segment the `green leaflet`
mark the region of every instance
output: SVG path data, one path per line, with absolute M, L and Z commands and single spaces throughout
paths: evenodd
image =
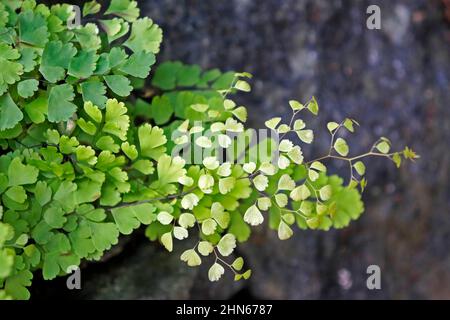
M 173 107 L 168 97 L 164 96 L 160 97 L 155 97 L 152 102 L 151 109 L 151 114 L 157 125 L 159 125 L 167 123 L 171 117 L 174 111 Z
M 185 161 L 181 158 L 177 157 L 173 158 L 167 155 L 163 155 L 158 158 L 158 163 L 157 168 L 159 180 L 158 181 L 158 185 L 163 186 L 172 183 L 178 183 L 179 179 L 186 174 L 186 170 L 184 169 Z
M 64 44 L 60 41 L 51 41 L 46 44 L 42 56 L 42 61 L 39 70 L 46 80 L 50 82 L 54 83 L 60 80 L 64 79 L 66 70 L 69 66 L 70 61 L 75 55 L 77 51 L 72 43 L 66 43 Z
M 18 272 L 12 276 L 8 277 L 5 283 L 5 290 L 7 294 L 19 300 L 26 300 L 30 298 L 30 294 L 26 288 L 31 285 L 31 280 L 33 276 L 31 272 L 27 270 L 23 270 Z
M 25 106 L 25 111 L 33 123 L 38 124 L 42 123 L 45 121 L 47 113 L 48 113 L 48 97 L 45 92 L 40 92 L 38 97 L 29 103 L 28 102 Z
M 140 52 L 136 52 L 131 55 L 123 65 L 119 69 L 119 70 L 128 74 L 135 77 L 142 78 L 146 78 L 150 71 L 150 67 L 156 62 L 154 53 L 141 51 Z
M 133 88 L 130 84 L 130 83 L 129 79 L 124 76 L 120 75 L 108 75 L 110 76 L 105 76 L 104 79 L 108 86 L 112 91 L 113 92 L 119 96 L 124 97 L 128 96 L 132 90 Z
M 0 130 L 10 129 L 12 128 L 23 119 L 23 113 L 14 102 L 9 94 L 5 94 L 0 97 Z
M 104 132 L 109 133 L 117 137 L 123 141 L 126 140 L 126 136 L 129 126 L 129 117 L 130 116 L 126 115 L 127 110 L 123 103 L 116 100 L 108 100 L 106 104 L 105 123 L 103 129 Z
M 87 51 L 94 50 L 98 50 L 101 46 L 101 40 L 98 35 L 98 28 L 95 24 L 91 23 L 87 23 L 86 25 L 80 27 L 73 30 L 74 34 L 80 45 L 82 49 Z
M 152 205 L 148 203 L 137 205 L 131 205 L 115 209 L 112 210 L 112 214 L 119 230 L 123 234 L 129 234 L 135 229 L 139 227 L 141 223 L 147 225 L 154 221 L 156 217 L 153 213 L 156 208 Z
M 132 25 L 130 37 L 129 36 L 128 40 L 123 44 L 135 52 L 139 52 L 141 51 L 154 53 L 155 54 L 159 52 L 160 43 L 162 42 L 162 30 L 158 25 L 154 24 L 152 20 L 148 18 L 140 18 L 133 22 Z
M 80 79 L 84 79 L 88 78 L 93 74 L 96 67 L 96 63 L 99 57 L 95 53 L 94 51 L 81 51 L 74 57 L 70 61 L 68 68 L 68 74 L 75 77 Z
M 357 189 L 351 189 L 342 187 L 342 179 L 336 176 L 331 176 L 329 182 L 332 189 L 332 195 L 329 201 L 336 203 L 336 208 L 332 215 L 333 226 L 336 228 L 341 228 L 347 226 L 351 220 L 355 220 L 361 215 L 364 210 L 364 205 L 361 200 L 361 196 Z
M 98 13 L 101 9 L 101 5 L 97 3 L 98 2 L 94 0 L 92 1 L 86 2 L 83 7 L 83 16 L 86 16 Z
M 219 89 L 230 87 L 233 77 L 233 73 L 225 74 L 225 77 L 221 77 L 222 75 L 219 70 L 215 69 L 202 73 L 200 67 L 197 65 L 185 65 L 180 62 L 164 62 L 156 69 L 155 74 L 152 80 L 152 85 L 153 85 L 164 90 L 171 90 L 177 87 L 192 87 L 207 88 L 209 85 Z
M 0 75 L 0 94 L 7 92 L 8 85 L 11 85 L 18 81 L 23 73 L 23 66 L 16 61 L 20 56 L 18 50 L 13 48 L 9 45 L 5 43 L 0 43 L 0 68 L 2 71 Z
M 165 136 L 163 130 L 157 127 L 153 127 L 148 124 L 146 124 L 138 128 L 138 134 L 141 154 L 146 157 L 156 160 L 165 153 L 166 149 L 164 145 L 167 141 Z
M 128 21 L 132 21 L 136 20 L 139 15 L 139 8 L 137 8 L 137 1 L 123 0 L 112 0 L 106 12 L 106 14 L 113 14 L 122 17 Z
M 234 234 L 239 242 L 246 242 L 249 237 L 251 233 L 251 230 L 248 224 L 245 223 L 242 216 L 239 212 L 232 212 L 231 215 L 231 220 L 229 229 L 230 233 Z
M 124 19 L 118 18 L 113 18 L 115 19 L 107 20 L 101 20 L 100 22 L 108 37 L 108 42 L 110 43 L 124 36 L 124 35 L 128 33 L 130 27 L 128 21 L 127 23 Z
M 52 189 L 48 186 L 46 182 L 40 181 L 38 181 L 36 185 L 34 193 L 35 193 L 36 199 L 38 201 L 41 206 L 43 206 L 48 203 L 51 199 L 52 195 Z
M 75 229 L 70 232 L 69 237 L 73 248 L 76 254 L 81 257 L 88 257 L 97 252 L 103 253 L 102 252 L 118 242 L 119 232 L 116 225 L 111 222 L 104 222 L 106 215 L 103 209 L 95 209 L 90 205 L 82 205 L 79 210 L 79 214 L 83 215 L 86 219 L 81 221 Z
M 10 186 L 15 186 L 31 184 L 35 183 L 39 174 L 39 170 L 35 167 L 31 165 L 24 165 L 20 159 L 21 158 L 14 158 L 9 165 L 8 170 L 8 180 Z
M 35 13 L 30 10 L 26 10 L 19 15 L 19 27 L 20 41 L 38 47 L 44 47 L 44 46 L 48 40 L 49 35 L 46 21 L 44 17 L 39 13 Z
M 77 109 L 77 106 L 72 102 L 75 96 L 72 85 L 67 84 L 63 84 L 51 88 L 49 96 L 48 107 L 48 121 L 53 122 L 57 122 L 66 121 L 70 119 L 70 118 Z
M 49 280 L 53 279 L 60 274 L 65 274 L 69 272 L 69 267 L 79 265 L 80 259 L 76 254 L 70 253 L 71 245 L 68 237 L 61 233 L 56 233 L 51 237 L 47 246 L 47 250 L 43 257 L 43 267 L 42 271 L 44 279 Z
M 24 98 L 28 98 L 32 96 L 38 89 L 39 82 L 37 80 L 33 79 L 30 79 L 19 82 L 18 87 L 18 92 L 20 96 Z

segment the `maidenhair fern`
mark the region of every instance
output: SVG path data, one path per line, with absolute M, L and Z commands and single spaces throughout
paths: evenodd
M 136 0 L 113 0 L 98 21 L 73 27 L 74 12 L 71 5 L 64 4 L 48 7 L 33 0 L 0 0 L 0 146 L 3 151 L 0 160 L 0 298 L 28 299 L 33 272 L 42 272 L 44 278 L 49 280 L 64 274 L 83 260 L 99 260 L 107 250 L 117 243 L 121 234 L 126 235 L 145 224 L 149 240 L 158 241 L 170 252 L 177 241 L 192 237 L 198 240 L 194 247 L 182 253 L 180 259 L 192 267 L 208 262 L 210 281 L 217 281 L 227 269 L 233 271 L 236 280 L 250 278 L 251 271 L 245 268 L 243 258 L 231 259 L 237 243 L 249 239 L 251 228 L 267 220 L 282 241 L 291 238 L 294 227 L 325 230 L 344 227 L 363 213 L 360 191 L 366 187 L 364 158 L 370 156 L 385 157 L 400 166 L 402 159 L 415 159 L 417 155 L 409 148 L 392 153 L 390 140 L 381 137 L 366 153 L 349 157 L 349 146 L 339 133 L 343 130 L 354 131 L 359 124 L 351 119 L 327 124 L 332 139 L 328 153 L 316 159 L 305 158 L 300 144 L 313 143 L 314 133 L 301 118 L 303 112 L 319 113 L 318 102 L 313 98 L 305 103 L 290 101 L 293 116 L 288 123 L 282 123 L 281 118 L 270 119 L 264 124 L 279 141 L 276 145 L 270 137 L 256 144 L 235 142 L 249 133 L 244 127 L 248 112 L 231 99 L 232 93 L 250 91 L 249 73 L 223 72 L 215 69 L 204 72 L 198 66 L 172 62 L 161 63 L 147 82 L 162 40 L 162 31 L 150 18 L 140 18 Z M 350 174 L 347 186 L 342 178 L 328 174 L 324 161 L 334 159 L 348 163 Z M 95 0 L 84 4 L 83 15 L 99 14 L 101 7 Z M 266 158 L 251 158 L 251 149 L 267 147 Z M 231 150 L 243 156 L 239 162 L 222 156 Z

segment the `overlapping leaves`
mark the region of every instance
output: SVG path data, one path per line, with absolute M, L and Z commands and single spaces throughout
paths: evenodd
M 69 5 L 55 5 L 48 9 L 41 5 L 37 6 L 33 1 L 23 5 L 13 6 L 8 2 L 2 5 L 11 8 L 7 12 L 9 19 L 2 20 L 4 25 L 1 34 L 10 36 L 0 38 L 0 97 L 17 89 L 21 97 L 26 99 L 4 98 L 0 106 L 1 117 L 0 130 L 14 128 L 23 118 L 22 109 L 37 99 L 37 93 L 40 92 L 39 99 L 47 98 L 48 113 L 40 112 L 39 120 L 42 116 L 50 122 L 68 122 L 76 111 L 76 106 L 71 102 L 80 98 L 85 102 L 91 101 L 102 109 L 105 105 L 107 95 L 128 96 L 132 89 L 131 80 L 135 78 L 147 78 L 150 68 L 155 62 L 155 55 L 158 51 L 162 36 L 161 29 L 149 19 L 137 19 L 139 11 L 136 1 L 123 0 L 125 1 L 112 1 L 107 13 L 119 16 L 125 19 L 123 28 L 128 30 L 131 22 L 131 34 L 124 41 L 124 47 L 116 47 L 110 50 L 108 46 L 102 46 L 98 26 L 105 28 L 108 33 L 117 18 L 101 21 L 97 27 L 93 22 L 68 31 L 63 25 L 74 17 Z M 99 4 L 93 2 L 86 4 L 85 15 L 97 12 Z M 124 38 L 128 32 L 114 32 L 115 39 Z M 125 46 L 133 51 L 130 55 L 124 51 Z M 121 59 L 116 58 L 119 50 Z

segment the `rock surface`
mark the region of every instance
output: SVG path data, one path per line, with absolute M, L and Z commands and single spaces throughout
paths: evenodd
M 156 0 L 139 2 L 143 14 L 148 15 L 163 27 L 165 38 L 159 61 L 179 59 L 187 63 L 197 63 L 206 68 L 217 67 L 226 70 L 248 71 L 254 74 L 253 93 L 239 97 L 239 101 L 249 108 L 251 126 L 261 127 L 264 120 L 272 116 L 289 114 L 287 101 L 291 98 L 306 100 L 314 94 L 320 103 L 322 117 L 314 122 L 316 128 L 325 128 L 326 122 L 350 116 L 360 121 L 362 127 L 355 138 L 351 138 L 354 153 L 365 151 L 379 135 L 390 137 L 397 147 L 412 145 L 423 157 L 414 165 L 408 165 L 397 171 L 391 163 L 375 159 L 368 161 L 369 190 L 364 195 L 367 210 L 359 220 L 346 229 L 329 232 L 298 232 L 290 241 L 280 242 L 273 231 L 262 228 L 255 231 L 250 242 L 240 247 L 240 252 L 254 270 L 252 280 L 239 285 L 227 280 L 212 284 L 205 280 L 205 270 L 190 270 L 179 262 L 177 254 L 169 255 L 138 237 L 137 245 L 104 267 L 87 271 L 89 280 L 77 298 L 134 298 L 138 299 L 199 298 L 229 298 L 243 290 L 240 296 L 262 298 L 309 299 L 450 298 L 450 187 L 450 153 L 448 149 L 450 138 L 450 82 L 450 32 L 443 2 L 422 0 L 370 1 L 280 0 L 229 0 L 203 1 Z M 366 268 L 371 264 L 379 265 L 382 272 L 382 290 L 367 290 L 366 285 Z M 381 7 L 382 30 L 367 30 L 366 25 L 366 7 L 375 3 Z M 328 138 L 325 130 L 319 130 L 315 148 L 305 150 L 310 155 L 319 155 L 327 149 Z M 334 170 L 341 171 L 340 163 L 334 163 Z

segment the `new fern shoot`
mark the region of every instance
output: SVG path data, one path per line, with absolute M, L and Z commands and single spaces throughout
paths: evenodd
M 276 161 L 246 158 L 252 148 L 248 144 L 241 146 L 234 141 L 248 132 L 244 125 L 248 112 L 232 100 L 233 93 L 250 91 L 250 74 L 213 70 L 203 71 L 197 66 L 173 62 L 162 63 L 149 75 L 160 49 L 163 30 L 148 17 L 139 17 L 138 1 L 112 0 L 104 11 L 96 1 L 85 2 L 82 16 L 98 15 L 99 19 L 73 27 L 74 11 L 72 5 L 60 4 L 49 7 L 31 0 L 0 0 L 0 233 L 0 299 L 28 299 L 33 273 L 42 272 L 44 279 L 51 280 L 85 260 L 99 260 L 118 240 L 121 235 L 127 235 L 144 225 L 150 241 L 159 241 L 170 253 L 177 241 L 192 237 L 197 240 L 195 246 L 181 255 L 180 259 L 191 267 L 209 263 L 209 279 L 216 282 L 227 269 L 233 272 L 236 280 L 249 279 L 251 271 L 245 267 L 243 259 L 232 255 L 237 244 L 250 238 L 251 228 L 267 221 L 282 241 L 291 238 L 294 228 L 326 230 L 345 227 L 364 212 L 360 192 L 366 187 L 364 158 L 371 156 L 384 157 L 399 166 L 403 160 L 418 157 L 410 148 L 391 152 L 391 141 L 380 137 L 365 154 L 349 156 L 349 145 L 340 135 L 341 130 L 354 131 L 359 124 L 350 118 L 328 124 L 331 140 L 329 152 L 316 159 L 309 159 L 302 151 L 302 144 L 313 143 L 314 133 L 301 118 L 304 112 L 318 115 L 319 107 L 315 97 L 304 103 L 290 101 L 292 119 L 284 124 L 280 118 L 269 119 L 264 125 L 278 137 Z M 349 179 L 327 173 L 326 162 L 329 158 L 348 163 Z M 244 161 L 223 161 L 222 153 L 214 152 L 216 145 L 223 150 L 235 150 L 244 155 Z M 198 162 L 175 153 L 189 146 L 200 148 L 202 157 Z

